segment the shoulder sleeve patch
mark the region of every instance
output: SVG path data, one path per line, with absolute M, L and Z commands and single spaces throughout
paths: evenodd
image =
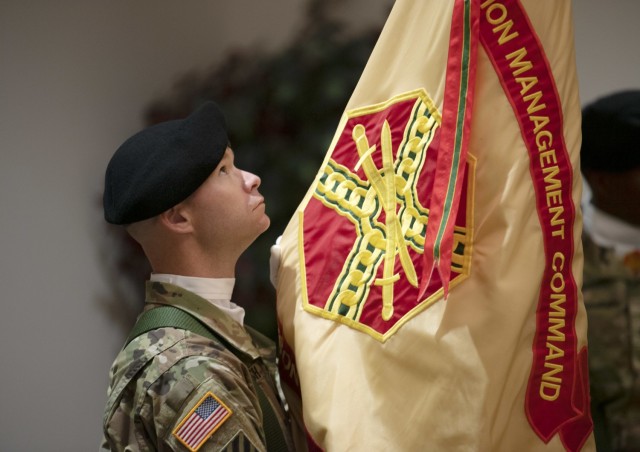
M 241 431 L 227 444 L 219 451 L 230 452 L 259 452 L 264 449 L 258 447 L 254 445 L 246 435 Z
M 211 435 L 231 416 L 232 412 L 226 405 L 211 392 L 207 392 L 184 417 L 173 431 L 173 435 L 192 452 L 196 452 Z

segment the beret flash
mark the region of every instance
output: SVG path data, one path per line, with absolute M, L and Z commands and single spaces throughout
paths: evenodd
M 640 166 L 640 90 L 629 90 L 619 92 L 603 97 L 588 105 L 583 109 L 582 122 L 582 133 L 581 168 L 611 172 L 624 172 Z
M 163 212 L 189 197 L 209 176 L 217 166 L 222 158 L 228 145 L 225 120 L 223 114 L 214 102 L 208 101 L 184 119 L 168 121 L 151 126 L 137 133 L 128 139 L 116 150 L 106 169 L 103 201 L 105 221 L 113 224 L 124 225 L 151 218 Z

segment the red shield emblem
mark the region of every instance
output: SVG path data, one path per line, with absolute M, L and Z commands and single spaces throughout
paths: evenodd
M 419 299 L 419 278 L 422 274 L 424 240 L 429 214 L 429 205 L 439 147 L 440 114 L 424 90 L 417 90 L 391 99 L 383 103 L 347 112 L 340 124 L 338 133 L 312 188 L 312 195 L 305 200 L 299 226 L 301 237 L 300 257 L 303 306 L 308 312 L 351 326 L 383 342 L 414 316 L 442 297 L 442 286 L 437 274 L 433 275 L 424 297 Z M 451 288 L 468 276 L 470 257 L 472 200 L 473 158 L 469 155 L 455 230 Z

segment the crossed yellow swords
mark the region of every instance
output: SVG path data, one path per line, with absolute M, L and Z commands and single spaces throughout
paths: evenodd
M 399 254 L 401 264 L 410 284 L 417 288 L 418 284 L 417 275 L 406 244 L 400 221 L 396 212 L 397 203 L 395 174 L 391 135 L 389 123 L 385 120 L 381 132 L 382 170 L 377 168 L 372 158 L 372 154 L 376 151 L 376 145 L 370 146 L 363 125 L 359 124 L 354 127 L 352 134 L 360 158 L 355 167 L 356 172 L 361 166 L 378 197 L 386 214 L 385 222 L 387 234 L 384 260 L 383 277 L 376 280 L 374 284 L 382 287 L 382 298 L 383 302 L 382 315 L 383 320 L 389 320 L 393 314 L 393 297 L 394 283 L 401 277 L 394 270 L 396 255 Z

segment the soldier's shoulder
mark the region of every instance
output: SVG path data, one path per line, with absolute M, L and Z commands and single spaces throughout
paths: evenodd
M 146 386 L 146 396 L 151 399 L 156 413 L 155 424 L 166 442 L 179 450 L 178 445 L 205 450 L 217 450 L 227 444 L 238 442 L 245 444 L 250 450 L 259 449 L 262 442 L 259 413 L 256 409 L 257 397 L 252 387 L 248 368 L 232 353 L 219 343 L 186 331 L 185 338 L 170 352 L 170 366 L 163 368 L 163 358 L 159 356 L 153 367 L 158 369 L 161 373 L 149 377 L 143 385 Z M 195 422 L 206 422 L 206 434 L 198 435 L 195 439 L 188 433 Z
M 111 388 L 118 386 L 122 381 L 131 380 L 138 382 L 138 386 L 149 388 L 157 380 L 161 378 L 167 381 L 189 374 L 196 378 L 203 378 L 208 369 L 216 369 L 220 372 L 228 372 L 243 373 L 242 364 L 221 342 L 200 336 L 192 332 L 171 327 L 162 327 L 145 333 L 133 339 L 117 356 L 111 368 Z
M 264 438 L 261 426 L 260 414 L 256 409 L 254 402 L 245 392 L 224 386 L 217 377 L 211 377 L 190 390 L 178 391 L 177 387 L 172 390 L 173 397 L 178 396 L 175 403 L 176 409 L 170 417 L 157 423 L 168 428 L 162 435 L 163 440 L 173 450 L 180 450 L 185 446 L 191 450 L 213 451 L 221 450 L 231 446 L 236 447 L 242 444 L 244 450 L 263 450 Z M 163 405 L 171 405 L 172 401 L 166 400 Z
M 121 390 L 121 402 L 116 406 L 115 418 L 107 420 L 113 430 L 129 424 L 132 415 L 140 419 L 159 441 L 169 443 L 174 450 L 183 450 L 185 445 L 192 444 L 191 440 L 178 430 L 181 426 L 189 423 L 188 417 L 210 412 L 212 405 L 221 406 L 219 414 L 226 418 L 217 423 L 215 438 L 202 444 L 205 451 L 212 445 L 221 446 L 232 441 L 243 441 L 249 444 L 261 444 L 259 414 L 256 410 L 256 396 L 251 385 L 251 377 L 246 366 L 220 342 L 203 337 L 188 331 L 167 327 L 147 332 L 133 341 L 121 353 L 127 358 L 122 360 L 118 378 L 114 379 L 112 386 L 118 387 L 130 380 Z M 124 407 L 129 414 L 118 412 Z

